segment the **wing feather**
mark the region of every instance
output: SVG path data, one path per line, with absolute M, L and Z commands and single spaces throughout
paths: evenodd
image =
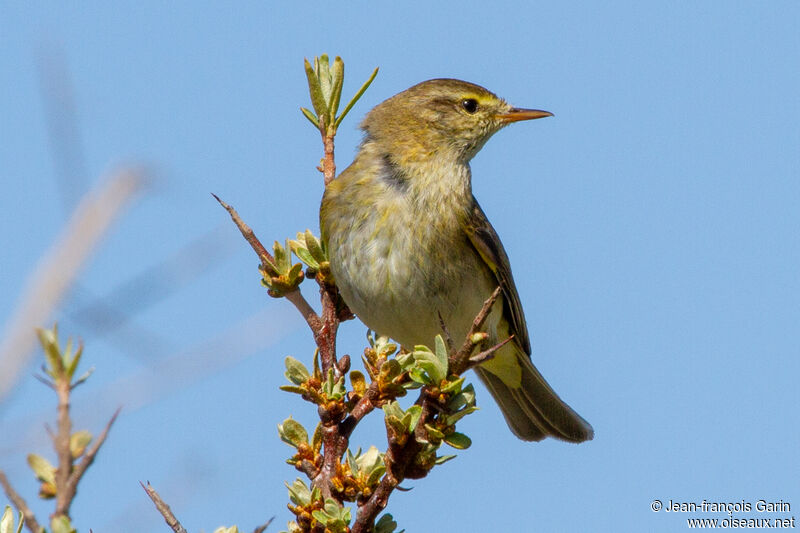
M 509 260 L 499 237 L 478 203 L 473 196 L 473 206 L 466 227 L 466 232 L 472 244 L 485 263 L 494 274 L 501 289 L 504 299 L 504 306 L 503 313 L 517 342 L 526 354 L 530 355 L 531 347 L 524 314 L 512 275 Z

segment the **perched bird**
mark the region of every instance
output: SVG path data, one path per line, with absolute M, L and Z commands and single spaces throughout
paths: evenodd
M 421 343 L 432 347 L 435 336 L 441 333 L 440 314 L 453 339 L 464 339 L 484 302 L 499 285 L 502 291 L 485 323 L 488 347 L 513 335 L 513 340 L 498 351 L 495 356 L 475 369 L 497 402 L 514 434 L 523 440 L 538 441 L 548 436 L 577 443 L 592 439 L 593 427 L 561 400 L 530 361 L 531 348 L 524 315 L 503 245 L 472 193 L 470 160 L 491 136 L 509 123 L 552 116 L 548 111 L 515 108 L 479 85 L 453 79 L 432 79 L 409 88 L 371 109 L 361 125 L 366 135 L 352 164 L 326 187 L 320 210 L 321 235 L 327 246 L 334 279 L 347 305 L 369 328 L 410 348 Z

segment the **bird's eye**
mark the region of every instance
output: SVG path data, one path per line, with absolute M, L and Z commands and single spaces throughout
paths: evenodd
M 461 101 L 461 105 L 465 111 L 471 114 L 475 113 L 478 108 L 478 103 L 476 99 L 472 98 L 468 98 Z

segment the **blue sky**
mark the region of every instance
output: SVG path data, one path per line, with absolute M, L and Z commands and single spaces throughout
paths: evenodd
M 652 512 L 651 501 L 787 501 L 800 507 L 798 385 L 800 366 L 800 209 L 800 6 L 795 2 L 609 2 L 605 3 L 460 2 L 348 3 L 342 6 L 190 3 L 88 2 L 75 10 L 60 4 L 4 4 L 0 9 L 0 135 L 0 206 L 0 323 L 10 316 L 27 275 L 64 225 L 69 203 L 117 166 L 143 162 L 159 179 L 114 227 L 53 319 L 64 334 L 86 340 L 85 364 L 97 366 L 94 378 L 74 395 L 76 425 L 97 431 L 118 404 L 124 412 L 82 486 L 72 514 L 80 531 L 167 531 L 137 483 L 149 479 L 191 532 L 236 523 L 247 531 L 276 514 L 275 532 L 290 518 L 283 481 L 297 476 L 283 461 L 291 450 L 278 439 L 275 426 L 290 414 L 310 426 L 314 415 L 306 404 L 280 391 L 284 355 L 309 360 L 313 344 L 304 324 L 288 302 L 273 300 L 260 288 L 255 257 L 209 193 L 214 192 L 235 206 L 266 243 L 318 225 L 320 139 L 297 110 L 307 102 L 302 59 L 325 52 L 345 58 L 345 94 L 351 94 L 377 65 L 382 71 L 337 136 L 337 163 L 344 169 L 359 143 L 358 121 L 373 104 L 433 76 L 462 78 L 485 86 L 516 105 L 550 110 L 555 118 L 516 125 L 497 134 L 473 161 L 474 191 L 508 250 L 533 341 L 534 361 L 562 397 L 595 426 L 596 439 L 584 445 L 519 443 L 507 430 L 497 409 L 478 384 L 479 412 L 462 422 L 474 446 L 391 500 L 391 512 L 407 531 L 682 531 L 688 517 L 724 517 L 728 515 Z M 0 466 L 31 501 L 37 488 L 24 463 L 26 452 L 48 453 L 43 423 L 55 414 L 31 367 L 0 409 Z M 66 195 L 62 194 L 64 166 L 51 144 L 48 106 L 71 86 L 76 128 L 66 143 L 79 158 Z M 142 291 L 131 281 L 210 233 L 207 247 L 191 263 L 181 263 L 170 283 Z M 105 333 L 80 320 L 79 310 L 99 297 L 134 315 L 125 326 Z M 340 336 L 340 352 L 356 355 L 363 349 L 364 327 L 349 322 Z M 358 432 L 356 444 L 384 443 L 379 418 Z M 43 72 L 66 71 L 68 82 L 42 89 Z M 752 513 L 738 517 L 785 518 L 788 514 Z M 34 510 L 45 518 L 51 506 L 34 501 Z

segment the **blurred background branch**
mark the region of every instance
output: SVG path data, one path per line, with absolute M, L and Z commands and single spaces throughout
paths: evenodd
M 3 370 L 0 374 L 0 401 L 6 396 L 31 358 L 36 341 L 35 329 L 48 321 L 52 313 L 78 275 L 80 270 L 112 223 L 131 200 L 136 192 L 142 189 L 146 181 L 144 171 L 136 169 L 124 169 L 114 174 L 97 189 L 88 194 L 79 204 L 61 234 L 42 258 L 25 283 L 17 308 L 9 320 L 0 339 L 0 360 L 3 364 Z

